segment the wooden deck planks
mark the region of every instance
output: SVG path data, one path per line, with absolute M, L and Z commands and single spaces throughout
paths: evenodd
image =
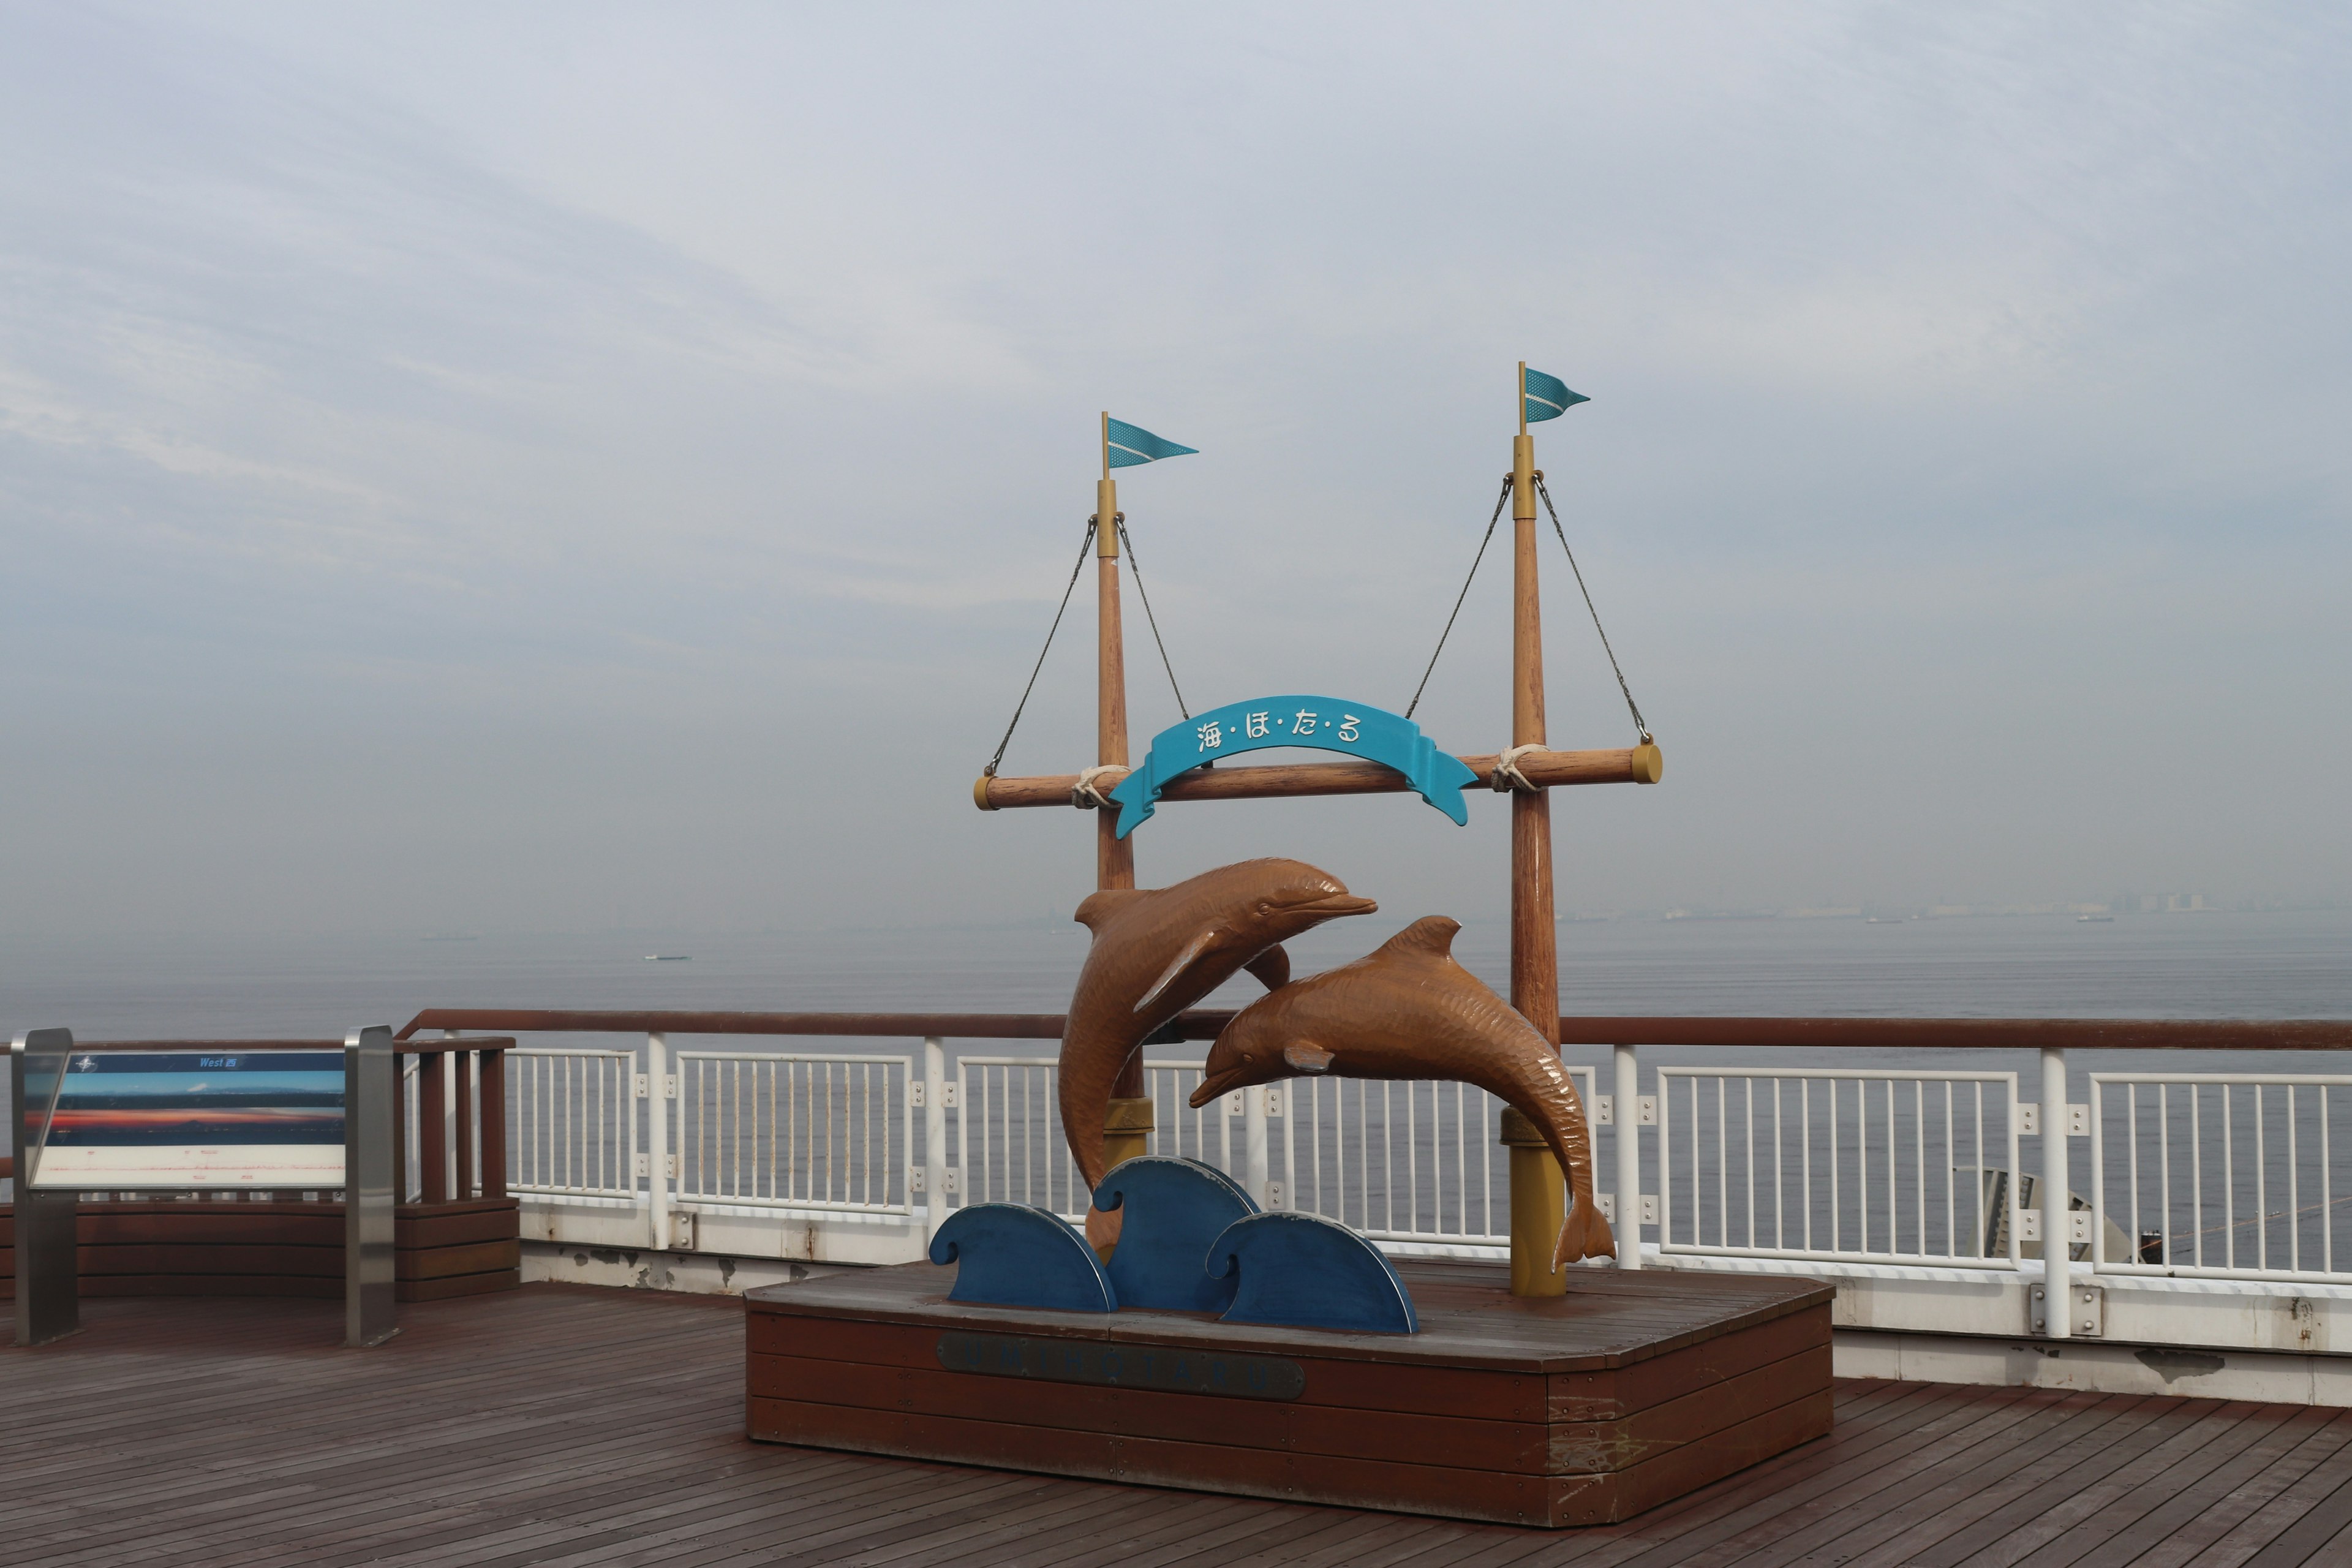
M 720 1568 L 776 1562 L 891 1568 L 1018 1563 L 1025 1568 L 1700 1568 L 1706 1563 L 1894 1563 L 2134 1568 L 2352 1562 L 2352 1412 L 1938 1385 L 1841 1383 L 1833 1435 L 1614 1527 L 1556 1532 L 1082 1481 L 753 1444 L 742 1438 L 740 1306 L 707 1300 L 537 1285 L 517 1292 L 407 1307 L 402 1336 L 375 1352 L 339 1350 L 335 1304 L 296 1300 L 100 1300 L 87 1304 L 88 1332 L 38 1352 L 1 1348 L 0 1561 L 30 1568 L 173 1568 L 232 1561 L 256 1568 L 368 1563 L 391 1568 Z

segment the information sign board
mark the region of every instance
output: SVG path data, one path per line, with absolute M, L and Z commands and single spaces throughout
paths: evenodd
M 31 1186 L 52 1191 L 213 1188 L 340 1189 L 345 1183 L 345 1064 L 343 1053 L 331 1051 L 257 1051 L 243 1053 L 83 1051 L 68 1057 L 47 1125 L 31 1152 Z

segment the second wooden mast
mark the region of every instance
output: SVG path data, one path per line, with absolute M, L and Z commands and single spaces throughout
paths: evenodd
M 1511 802 L 1510 1002 L 1557 1051 L 1559 1041 L 1556 915 L 1549 790 L 1516 787 Z M 1546 746 L 1547 731 L 1538 552 L 1536 474 L 1527 417 L 1527 365 L 1519 362 L 1516 386 L 1520 426 L 1513 445 L 1511 506 L 1514 523 L 1512 748 Z M 1509 1150 L 1511 1291 L 1519 1296 L 1563 1294 L 1567 1275 L 1550 1268 L 1550 1251 L 1564 1217 L 1564 1173 L 1538 1129 L 1507 1105 L 1501 1113 L 1501 1140 Z
M 1102 461 L 1095 516 L 1098 603 L 1097 766 L 1126 769 L 1129 760 L 1119 578 L 1119 517 L 1115 479 L 1111 476 L 1110 417 L 1106 410 L 1100 416 L 1098 446 Z M 1155 1121 L 1142 1055 L 1139 1049 L 1120 1070 L 1107 1110 L 1105 1155 L 1110 1166 L 1145 1152 Z M 1136 886 L 1133 839 L 1118 836 L 1118 807 L 1108 805 L 1096 807 L 1097 889 L 1130 889 Z

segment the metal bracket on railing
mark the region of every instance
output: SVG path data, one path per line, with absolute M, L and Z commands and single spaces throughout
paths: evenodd
M 1613 1226 L 1621 1224 L 1617 1198 L 1615 1194 L 1595 1194 L 1595 1205 Z M 1640 1199 L 1641 1222 L 1646 1224 L 1658 1224 L 1658 1198 L 1656 1194 L 1643 1194 Z
M 2067 1121 L 2067 1132 L 2070 1137 L 2087 1137 L 2091 1135 L 2091 1107 L 2086 1103 L 2069 1103 L 2066 1108 Z
M 1636 1124 L 1640 1126 L 1657 1126 L 1659 1122 L 1659 1097 L 1655 1095 L 1642 1095 L 1637 1097 L 1636 1110 Z M 1657 1223 L 1653 1216 L 1645 1215 L 1643 1223 Z
M 2040 1136 L 2040 1106 L 2029 1101 L 2021 1101 L 2014 1107 L 2017 1122 L 2017 1131 L 2020 1136 L 2032 1137 Z M 2024 1236 L 2021 1232 L 2021 1239 L 2033 1239 Z
M 2066 1326 L 2069 1337 L 2095 1339 L 2105 1337 L 2104 1287 L 2096 1282 L 2072 1281 L 2066 1292 L 2070 1309 Z M 2035 1284 L 2029 1292 L 2031 1333 L 2046 1336 L 2050 1333 L 2046 1287 Z
M 640 1072 L 633 1075 L 633 1092 L 635 1099 L 646 1099 L 650 1097 L 650 1079 L 647 1074 Z
M 1591 1126 L 1614 1126 L 1614 1096 L 1597 1094 L 1591 1097 L 1588 1106 Z
M 2019 1242 L 2038 1242 L 2042 1240 L 2042 1216 L 2039 1208 L 2011 1207 L 2011 1221 Z
M 944 1081 L 940 1084 L 940 1104 L 942 1109 L 957 1109 L 960 1105 L 958 1087 L 953 1081 Z M 909 1083 L 910 1104 L 917 1108 L 926 1108 L 928 1104 L 928 1085 L 922 1079 L 915 1079 Z

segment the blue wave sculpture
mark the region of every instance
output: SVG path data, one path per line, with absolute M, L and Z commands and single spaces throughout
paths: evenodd
M 947 1300 L 969 1303 L 1086 1312 L 1116 1311 L 1119 1297 L 1094 1252 L 1076 1227 L 1049 1210 L 1026 1205 L 992 1203 L 960 1208 L 939 1227 L 928 1253 L 933 1264 L 957 1263 L 959 1272 Z
M 1307 1214 L 1280 1212 L 1252 1215 L 1231 1225 L 1215 1239 L 1205 1263 L 1208 1273 L 1218 1278 L 1238 1275 L 1234 1300 L 1223 1315 L 1223 1321 L 1388 1333 L 1416 1333 L 1417 1317 L 1408 1289 L 1391 1264 L 1370 1241 L 1343 1225 Z
M 1093 1193 L 1094 1207 L 1105 1211 L 1124 1208 L 1119 1238 L 1107 1269 L 1120 1307 L 1222 1312 L 1234 1300 L 1234 1281 L 1210 1276 L 1202 1263 L 1213 1243 L 1234 1222 L 1260 1211 L 1245 1191 L 1223 1172 L 1195 1160 L 1144 1155 L 1128 1160 L 1112 1169 Z

